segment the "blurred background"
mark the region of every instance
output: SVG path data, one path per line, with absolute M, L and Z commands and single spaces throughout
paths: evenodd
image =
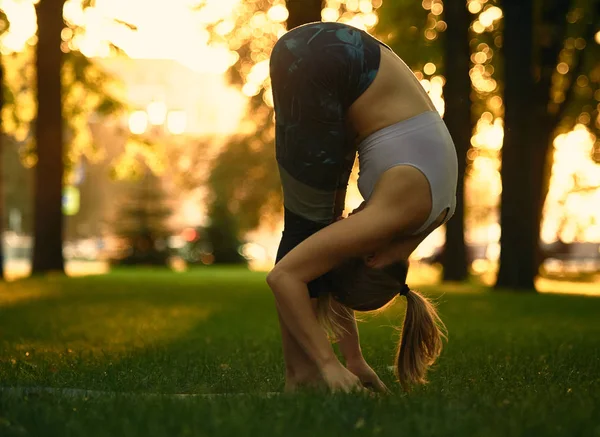
M 318 20 L 343 22 L 365 30 L 391 46 L 407 62 L 443 116 L 456 142 L 462 178 L 457 214 L 449 224 L 431 234 L 413 255 L 412 284 L 470 280 L 512 289 L 600 293 L 600 1 L 588 0 L 547 0 L 529 9 L 521 0 L 418 1 L 405 0 L 0 0 L 0 45 L 2 72 L 1 198 L 3 275 L 10 280 L 32 274 L 66 271 L 70 275 L 94 274 L 131 266 L 161 266 L 178 271 L 220 264 L 245 264 L 256 271 L 272 268 L 282 229 L 282 202 L 274 151 L 273 103 L 268 76 L 270 51 L 278 38 L 295 25 Z M 347 212 L 361 204 L 355 169 L 348 192 Z

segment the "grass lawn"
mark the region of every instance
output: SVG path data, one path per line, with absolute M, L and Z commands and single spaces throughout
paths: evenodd
M 276 313 L 263 274 L 230 268 L 213 268 L 181 273 L 145 270 L 124 271 L 96 277 L 32 279 L 0 284 L 0 387 L 52 387 L 140 393 L 248 393 L 242 396 L 180 398 L 130 395 L 74 397 L 45 394 L 20 395 L 0 390 L 0 436 L 76 435 L 87 436 L 299 436 L 367 435 L 372 436 L 600 436 L 600 297 L 496 293 L 481 289 L 449 286 L 423 290 L 438 299 L 440 312 L 450 331 L 449 341 L 427 385 L 407 395 L 401 392 L 390 370 L 404 306 L 403 298 L 383 314 L 366 316 L 360 326 L 363 349 L 368 360 L 395 394 L 385 397 L 308 393 L 267 397 L 263 393 L 282 391 L 284 373 Z

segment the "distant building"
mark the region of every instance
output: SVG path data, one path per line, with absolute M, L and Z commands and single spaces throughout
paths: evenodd
M 126 98 L 135 110 L 147 111 L 150 104 L 155 103 L 163 105 L 167 112 L 176 111 L 184 113 L 186 118 L 186 126 L 185 133 L 191 135 L 205 135 L 209 134 L 224 135 L 234 132 L 245 109 L 246 100 L 241 93 L 227 84 L 224 75 L 196 72 L 175 61 L 168 60 L 109 58 L 96 60 L 101 67 L 122 81 L 125 88 Z

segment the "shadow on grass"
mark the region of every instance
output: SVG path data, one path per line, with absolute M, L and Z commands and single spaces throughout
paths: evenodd
M 10 289 L 0 289 L 0 293 L 25 294 L 29 299 L 14 298 L 0 307 L 0 377 L 4 385 L 42 385 L 84 387 L 88 389 L 184 392 L 226 391 L 241 384 L 247 389 L 265 384 L 271 387 L 282 381 L 273 381 L 273 374 L 283 374 L 275 315 L 263 275 L 236 269 L 216 269 L 178 275 L 159 271 L 129 271 L 101 277 L 55 279 L 51 282 L 35 279 L 10 284 Z M 44 289 L 36 295 L 31 290 Z

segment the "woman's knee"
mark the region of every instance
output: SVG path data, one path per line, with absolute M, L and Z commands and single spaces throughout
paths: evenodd
M 278 291 L 282 283 L 290 279 L 291 275 L 283 269 L 276 265 L 268 274 L 266 278 L 266 282 L 274 293 Z

